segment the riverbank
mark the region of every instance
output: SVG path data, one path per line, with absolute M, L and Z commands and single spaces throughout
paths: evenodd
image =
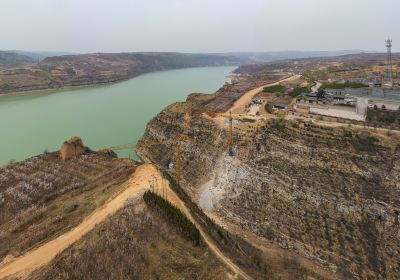
M 0 70 L 0 94 L 5 94 L 38 90 L 58 89 L 77 86 L 99 84 L 105 84 L 112 83 L 132 78 L 147 73 L 158 71 L 180 69 L 192 67 L 205 67 L 238 65 L 242 63 L 240 59 L 233 56 L 221 55 L 193 54 L 171 53 L 116 53 L 112 54 L 102 53 L 97 53 L 93 54 L 71 55 L 66 56 L 50 57 L 45 59 L 39 63 L 13 68 Z
M 38 93 L 44 94 L 48 94 L 57 93 L 65 91 L 71 91 L 89 88 L 94 88 L 104 86 L 110 86 L 146 75 L 151 74 L 161 73 L 167 71 L 172 71 L 190 69 L 215 68 L 222 67 L 220 66 L 210 66 L 208 67 L 201 66 L 197 67 L 186 67 L 173 69 L 161 70 L 146 72 L 133 76 L 126 78 L 109 82 L 102 82 L 89 84 L 75 85 L 68 86 L 57 88 L 49 88 L 30 90 L 21 91 L 6 93 L 0 93 L 0 98 L 11 96 L 26 95 Z M 239 75 L 237 74 L 231 74 L 226 77 L 231 79 Z M 222 66 L 225 67 L 233 67 L 237 70 L 238 65 L 234 65 L 230 66 Z

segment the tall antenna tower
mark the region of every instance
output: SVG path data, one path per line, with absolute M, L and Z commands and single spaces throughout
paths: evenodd
M 392 46 L 392 41 L 389 37 L 385 42 L 386 42 L 387 52 L 387 81 L 390 83 L 394 82 L 393 81 L 393 74 L 392 57 L 392 50 L 391 52 Z

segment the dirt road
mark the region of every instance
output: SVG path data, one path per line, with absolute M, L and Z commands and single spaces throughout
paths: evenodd
M 262 86 L 254 89 L 247 92 L 234 103 L 230 110 L 233 114 L 244 114 L 245 112 L 245 106 L 250 103 L 253 97 L 259 93 L 266 87 L 276 85 L 282 82 L 285 82 L 297 79 L 301 76 L 297 75 L 294 75 L 287 78 L 280 80 L 280 81 L 268 84 Z
M 72 244 L 77 241 L 85 234 L 94 228 L 96 224 L 103 222 L 107 217 L 113 214 L 118 210 L 123 207 L 127 199 L 148 189 L 148 183 L 152 176 L 158 176 L 161 181 L 161 176 L 154 166 L 149 164 L 145 164 L 138 167 L 132 177 L 127 183 L 126 188 L 112 198 L 111 198 L 100 208 L 99 208 L 86 218 L 76 227 L 70 231 L 52 240 L 37 248 L 32 250 L 17 258 L 8 258 L 7 262 L 0 265 L 0 279 L 13 275 L 23 278 L 36 269 L 50 262 L 56 255 L 64 250 Z
M 246 105 L 250 103 L 254 96 L 261 92 L 265 87 L 276 85 L 282 82 L 286 82 L 300 78 L 300 75 L 294 75 L 276 82 L 264 85 L 260 87 L 255 88 L 245 93 L 242 97 L 238 99 L 228 111 L 224 113 L 219 113 L 215 116 L 211 117 L 206 114 L 203 114 L 203 117 L 213 120 L 217 124 L 222 127 L 226 127 L 227 123 L 227 119 L 229 118 L 231 112 L 233 117 L 237 119 L 243 117 L 255 119 L 256 120 L 261 118 L 259 117 L 253 116 L 246 113 Z M 265 116 L 261 117 L 265 119 Z
M 80 239 L 84 235 L 94 228 L 96 224 L 103 222 L 106 218 L 115 213 L 124 206 L 127 200 L 135 195 L 139 195 L 149 189 L 149 183 L 154 178 L 159 184 L 167 187 L 168 199 L 183 211 L 199 229 L 205 241 L 211 250 L 217 257 L 231 269 L 234 274 L 234 278 L 240 277 L 246 280 L 252 279 L 221 252 L 195 221 L 184 204 L 169 187 L 168 181 L 164 179 L 156 167 L 150 164 L 143 164 L 137 168 L 131 179 L 126 184 L 126 188 L 111 198 L 101 207 L 97 209 L 90 215 L 82 221 L 83 222 L 70 231 L 48 242 L 43 245 L 28 252 L 23 255 L 16 258 L 8 257 L 6 262 L 0 263 L 0 279 L 12 276 L 22 278 L 27 278 L 31 272 L 47 264 L 61 252 Z M 161 194 L 162 190 L 160 187 L 157 191 Z
M 168 188 L 168 200 L 182 210 L 188 218 L 194 223 L 199 230 L 203 238 L 210 249 L 228 268 L 230 268 L 234 275 L 231 275 L 231 279 L 238 279 L 251 280 L 252 278 L 248 275 L 221 252 L 219 248 L 215 245 L 208 235 L 204 232 L 203 228 L 199 225 L 193 217 L 190 212 L 185 205 L 173 191 L 169 188 L 169 184 L 167 182 Z

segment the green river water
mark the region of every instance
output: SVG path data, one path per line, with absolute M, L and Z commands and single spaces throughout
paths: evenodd
M 7 163 L 11 160 L 21 160 L 42 153 L 46 150 L 52 151 L 58 150 L 62 142 L 73 136 L 80 136 L 88 147 L 94 150 L 107 147 L 118 146 L 137 142 L 142 135 L 148 122 L 165 107 L 173 102 L 185 100 L 188 94 L 195 92 L 212 93 L 221 87 L 234 67 L 205 67 L 166 71 L 147 74 L 125 81 L 111 85 L 88 87 L 70 90 L 60 90 L 52 92 L 39 92 L 4 96 L 0 96 L 0 165 Z M 136 158 L 134 151 L 130 150 L 118 151 L 119 156 Z

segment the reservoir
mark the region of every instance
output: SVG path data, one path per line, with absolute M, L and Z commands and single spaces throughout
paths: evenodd
M 85 145 L 94 150 L 128 144 L 135 144 L 143 134 L 147 123 L 164 108 L 175 101 L 184 101 L 189 94 L 194 92 L 213 93 L 223 85 L 228 80 L 228 76 L 235 67 L 204 67 L 165 71 L 147 74 L 125 81 L 110 85 L 87 87 L 73 89 L 0 96 L 0 165 L 5 164 L 13 160 L 19 161 L 44 152 L 45 150 L 52 151 L 58 150 L 63 142 L 73 136 L 81 137 Z M 136 158 L 133 150 L 118 151 L 118 156 Z

